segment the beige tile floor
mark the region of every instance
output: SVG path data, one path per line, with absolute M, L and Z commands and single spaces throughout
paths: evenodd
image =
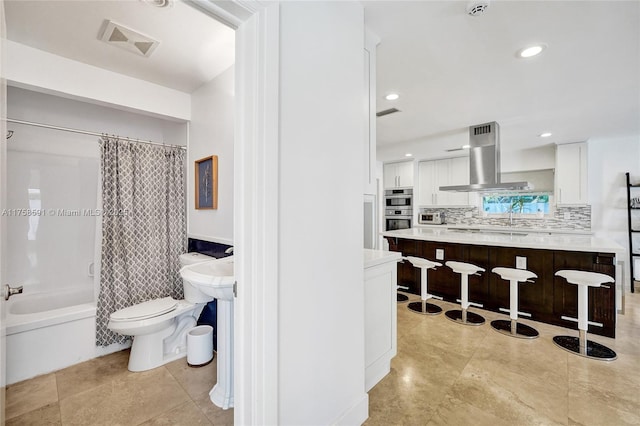
M 393 360 L 391 373 L 370 391 L 370 417 L 365 425 L 513 425 L 640 425 L 640 293 L 625 297 L 626 313 L 618 316 L 618 336 L 615 340 L 598 336 L 591 337 L 617 351 L 619 359 L 609 363 L 590 360 L 572 355 L 556 347 L 551 340 L 554 335 L 574 333 L 569 330 L 543 324 L 523 321 L 538 328 L 541 335 L 537 340 L 520 340 L 501 335 L 490 329 L 488 322 L 506 316 L 478 310 L 488 321 L 481 327 L 467 327 L 450 322 L 443 316 L 421 316 L 408 311 L 405 304 L 398 304 L 398 354 Z M 7 390 L 7 425 L 216 425 L 233 424 L 233 410 L 220 410 L 208 401 L 208 391 L 215 382 L 216 360 L 207 366 L 196 369 L 188 367 L 183 359 L 144 373 L 131 373 L 126 370 L 128 351 L 96 359 L 50 374 L 9 386 Z M 455 305 L 437 301 L 445 310 Z
M 530 321 L 522 321 L 533 326 L 541 333 L 539 339 L 529 340 L 512 338 L 493 331 L 488 323 L 505 315 L 478 310 L 488 322 L 478 327 L 463 326 L 450 321 L 442 314 L 437 316 L 422 316 L 408 311 L 405 304 L 398 304 L 398 355 L 393 359 L 391 372 L 370 391 L 370 417 L 365 425 L 475 425 L 592 425 L 597 426 L 640 425 L 640 292 L 625 296 L 625 314 L 618 316 L 617 339 L 589 335 L 591 339 L 608 346 L 617 352 L 619 358 L 612 362 L 596 361 L 573 355 L 555 346 L 551 337 L 560 334 L 578 335 L 574 331 Z M 445 311 L 455 305 L 436 301 Z
M 128 351 L 123 351 L 85 362 L 56 372 L 8 386 L 6 397 L 6 425 L 13 425 L 175 425 L 233 425 L 233 409 L 225 410 L 219 409 L 210 402 L 208 392 L 216 381 L 216 360 L 205 366 L 194 368 L 188 366 L 184 358 L 147 372 L 133 373 L 127 371 Z

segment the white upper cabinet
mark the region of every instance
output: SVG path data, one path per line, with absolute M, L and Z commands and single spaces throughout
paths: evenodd
M 383 170 L 384 180 L 384 189 L 390 189 L 403 187 L 412 187 L 414 182 L 414 164 L 413 160 L 408 162 L 386 163 Z
M 440 186 L 462 185 L 469 184 L 469 161 L 468 157 L 457 157 L 448 159 L 425 161 L 419 162 L 419 185 L 418 192 L 419 196 L 418 201 L 418 206 L 452 206 L 469 205 L 469 194 L 465 192 L 459 192 L 439 191 Z
M 555 194 L 556 204 L 588 204 L 588 181 L 587 164 L 588 146 L 586 142 L 558 145 L 556 149 L 555 184 Z
M 419 181 L 418 190 L 418 205 L 436 205 L 436 196 L 438 189 L 436 179 L 436 161 L 420 161 L 418 167 L 418 176 Z
M 450 158 L 449 179 L 449 183 L 446 185 L 468 185 L 470 181 L 469 170 L 469 157 Z M 453 205 L 469 205 L 470 203 L 469 192 L 446 192 L 448 199 L 448 204 Z
M 375 195 L 377 191 L 376 176 L 376 74 L 376 51 L 379 40 L 371 34 L 366 33 L 365 39 L 364 60 L 364 77 L 365 75 L 364 97 L 365 136 L 363 146 L 364 170 L 364 194 L 368 194 Z

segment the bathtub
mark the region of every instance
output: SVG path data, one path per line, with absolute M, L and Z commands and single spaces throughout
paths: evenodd
M 117 347 L 99 348 L 95 346 L 96 312 L 93 286 L 70 288 L 48 293 L 37 293 L 14 295 L 7 303 L 6 337 L 7 385 L 54 371 L 127 347 L 124 344 Z

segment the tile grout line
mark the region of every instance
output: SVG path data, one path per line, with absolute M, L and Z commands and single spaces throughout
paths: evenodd
M 192 397 L 186 388 L 176 376 L 172 373 L 170 369 L 166 368 L 166 369 L 169 373 L 171 375 L 188 397 L 189 399 L 209 422 L 213 425 L 213 421 L 207 416 L 205 412 L 200 406 L 196 400 Z M 214 354 L 214 358 L 216 355 L 218 354 Z
M 60 391 L 58 383 L 58 372 L 62 370 L 58 370 L 58 371 L 54 372 L 54 377 L 56 385 L 56 401 L 58 408 L 58 418 L 60 422 L 60 425 L 63 426 L 62 417 L 61 402 L 60 395 Z

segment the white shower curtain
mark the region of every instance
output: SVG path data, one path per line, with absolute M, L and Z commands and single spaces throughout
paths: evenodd
M 183 298 L 182 282 L 179 273 L 179 254 L 186 252 L 185 151 L 177 147 L 156 146 L 105 137 L 101 139 L 102 221 L 102 240 L 100 270 L 100 290 L 98 296 L 96 342 L 100 347 L 123 342 L 127 338 L 111 332 L 107 327 L 110 314 L 125 307 L 159 297 L 173 296 L 177 300 Z

